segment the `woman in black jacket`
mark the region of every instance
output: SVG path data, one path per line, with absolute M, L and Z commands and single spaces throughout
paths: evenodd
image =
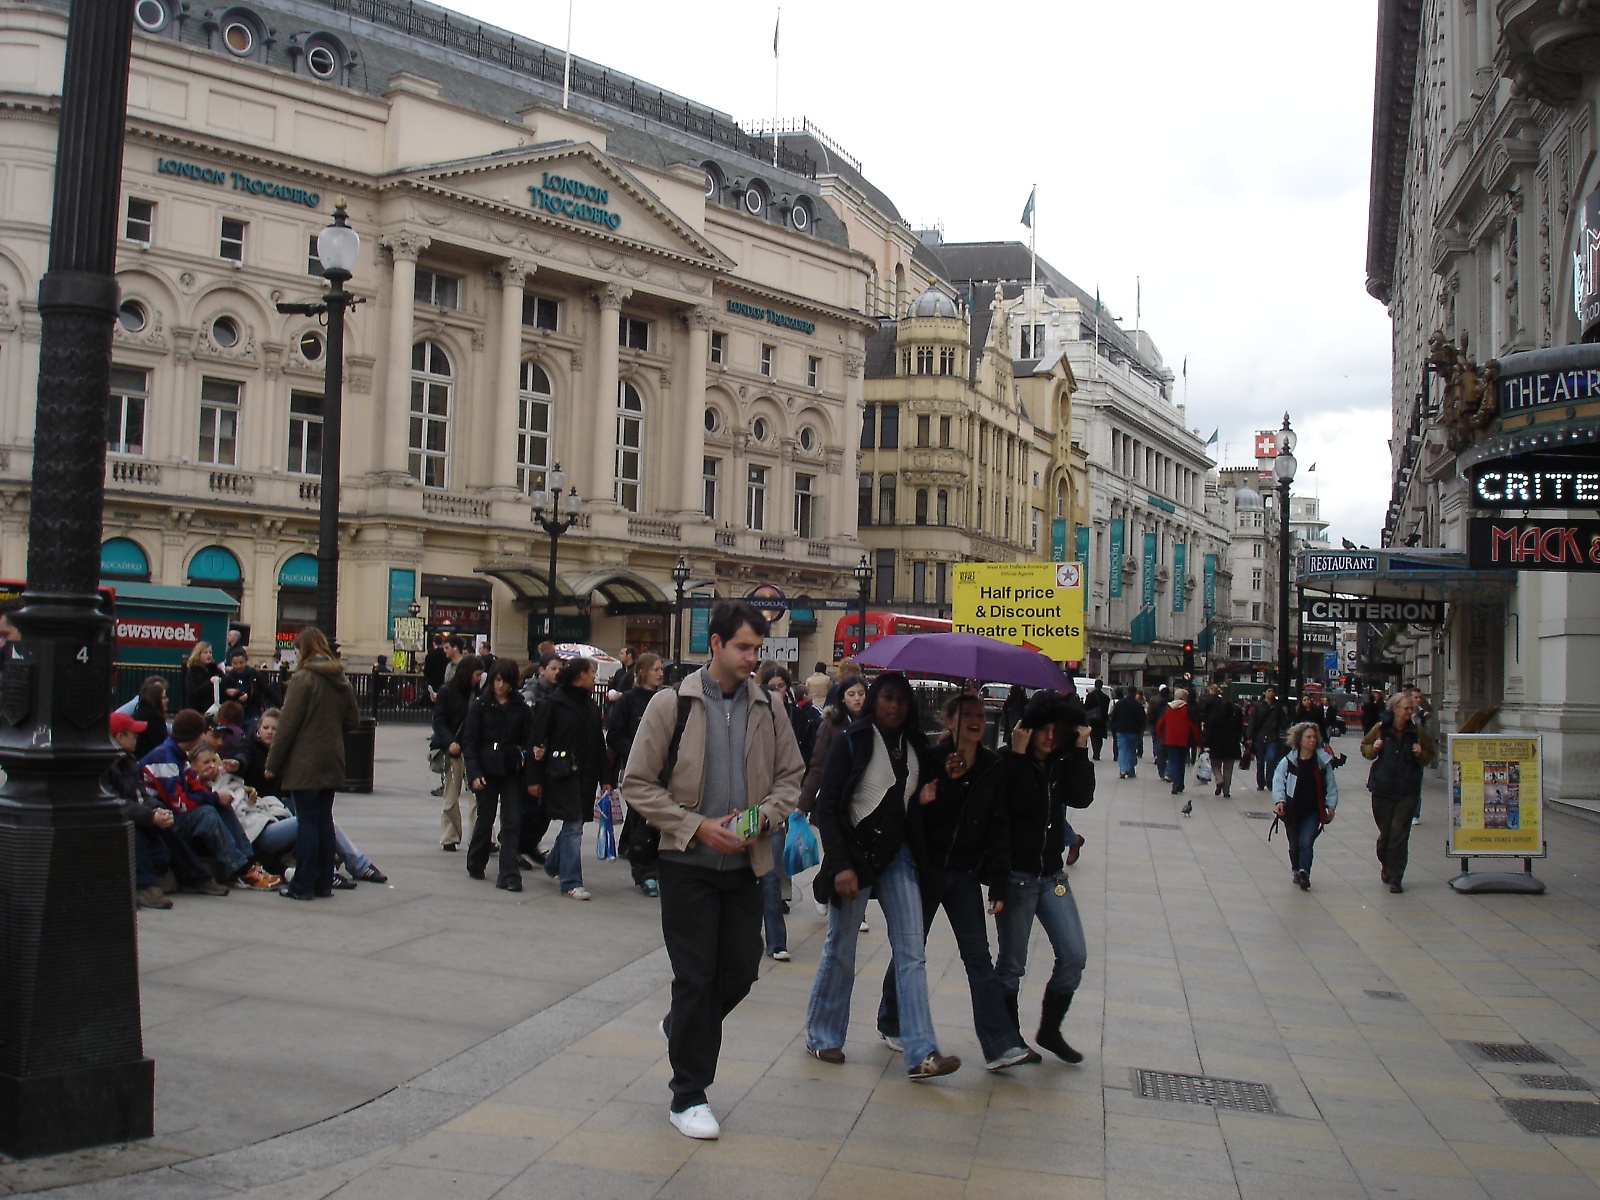
M 478 880 L 485 877 L 497 808 L 501 821 L 497 888 L 515 892 L 523 890 L 517 850 L 525 782 L 525 755 L 531 740 L 531 716 L 519 689 L 519 672 L 514 660 L 498 660 L 490 677 L 490 692 L 472 699 L 467 711 L 461 745 L 466 779 L 476 796 L 477 806 L 466 863 L 469 876 Z M 453 681 L 462 675 L 459 665 Z
M 160 676 L 149 676 L 142 683 L 138 693 L 138 698 L 131 715 L 134 721 L 142 723 L 144 727 L 137 735 L 133 755 L 137 760 L 141 760 L 167 740 L 169 728 L 167 680 Z
M 215 661 L 212 647 L 209 642 L 201 641 L 196 643 L 186 661 L 186 670 L 184 680 L 184 706 L 204 714 L 218 703 L 218 694 L 212 680 L 220 680 L 223 672 Z
M 1090 729 L 1085 711 L 1076 702 L 1045 694 L 1037 697 L 1012 733 L 1011 753 L 1004 756 L 1004 773 L 1000 786 L 1005 800 L 1011 868 L 1003 908 L 998 920 L 999 947 L 997 969 L 1013 1022 L 1018 1022 L 1018 999 L 1035 918 L 1042 925 L 1054 951 L 1053 970 L 1046 984 L 1036 1042 L 1070 1064 L 1082 1063 L 1082 1055 L 1065 1041 L 1059 1029 L 1079 984 L 1087 958 L 1086 939 L 1064 867 L 1076 861 L 1083 841 L 1068 821 L 1067 808 L 1085 808 L 1094 799 L 1095 775 L 1087 751 Z
M 606 725 L 607 766 L 605 782 L 615 789 L 623 773 L 646 706 L 664 680 L 664 669 L 659 655 L 645 652 L 638 657 L 635 667 L 635 685 L 624 692 L 609 713 Z M 631 806 L 627 812 L 618 844 L 618 851 L 628 857 L 634 884 L 648 897 L 658 897 L 657 869 L 659 838 L 650 836 L 649 826 Z
M 465 773 L 462 745 L 469 705 L 483 685 L 484 671 L 481 659 L 468 655 L 458 661 L 455 673 L 449 682 L 441 684 L 434 704 L 429 750 L 444 754 L 443 801 L 440 822 L 441 850 L 454 852 L 462 838 L 464 827 L 470 835 L 476 820 L 476 797 L 470 788 L 467 793 L 464 825 L 460 802 Z
M 999 755 L 981 745 L 987 719 L 982 697 L 969 693 L 953 696 L 944 707 L 944 722 L 949 734 L 934 747 L 929 758 L 938 770 L 934 800 L 921 808 L 925 856 L 917 865 L 925 942 L 938 908 L 945 909 L 967 974 L 975 1029 L 989 1070 L 994 1071 L 1040 1059 L 1021 1042 L 1015 1023 L 1007 1014 L 1005 996 L 990 954 L 982 886 L 987 885 L 990 916 L 1003 911 L 1010 864 L 1005 804 L 997 789 L 1003 774 Z M 878 1017 L 879 1032 L 892 1045 L 899 1042 L 899 1019 L 892 959 L 885 975 Z
M 563 823 L 543 866 L 546 874 L 558 880 L 563 895 L 575 900 L 589 900 L 590 894 L 583 885 L 581 843 L 583 826 L 593 815 L 596 792 L 605 769 L 605 750 L 600 714 L 593 697 L 596 668 L 592 660 L 580 657 L 566 661 L 557 676 L 555 690 L 535 715 L 532 737 L 535 761 L 530 770 L 530 785 L 538 787 L 546 816 Z
M 875 680 L 866 697 L 865 715 L 834 742 L 815 805 L 815 824 L 823 847 L 823 862 L 814 886 L 817 901 L 829 903 L 829 927 L 815 975 L 806 1017 L 806 1051 L 825 1063 L 842 1064 L 854 980 L 856 940 L 868 897 L 876 897 L 884 914 L 895 965 L 901 1035 L 909 1079 L 920 1080 L 949 1074 L 960 1068 L 960 1059 L 939 1053 L 928 1003 L 921 905 L 917 883 L 917 860 L 922 857 L 922 806 L 935 799 L 934 772 L 914 717 L 915 703 L 906 677 L 891 671 Z
M 812 756 L 802 783 L 798 812 L 810 814 L 820 786 L 831 747 L 835 739 L 854 721 L 860 718 L 865 706 L 867 687 L 865 679 L 859 672 L 851 669 L 842 674 L 835 688 L 836 699 L 823 713 L 812 752 Z
M 1237 703 L 1220 694 L 1210 708 L 1203 730 L 1203 744 L 1211 760 L 1216 794 L 1231 797 L 1231 785 L 1235 763 L 1241 758 L 1241 743 L 1244 731 L 1244 717 Z

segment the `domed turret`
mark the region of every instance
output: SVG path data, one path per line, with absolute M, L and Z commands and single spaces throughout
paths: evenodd
M 1236 508 L 1243 509 L 1255 509 L 1264 507 L 1262 499 L 1259 493 L 1248 486 L 1242 486 L 1235 490 L 1234 499 Z
M 914 318 L 936 317 L 945 318 L 956 318 L 960 316 L 959 308 L 955 300 L 936 288 L 930 288 L 915 299 L 912 304 L 909 315 Z

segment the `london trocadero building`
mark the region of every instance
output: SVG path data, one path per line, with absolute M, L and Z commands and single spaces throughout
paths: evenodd
M 560 544 L 555 633 L 615 647 L 625 641 L 668 649 L 674 592 L 670 571 L 681 553 L 691 567 L 690 589 L 740 595 L 768 583 L 791 595 L 849 595 L 860 554 L 853 509 L 868 283 L 881 268 L 850 241 L 819 185 L 812 157 L 748 137 L 727 116 L 585 62 L 574 62 L 570 107 L 563 109 L 561 54 L 427 6 L 348 0 L 283 0 L 203 10 L 164 0 L 137 0 L 118 263 L 122 302 L 108 415 L 105 576 L 230 589 L 257 650 L 312 619 L 325 338 L 316 318 L 279 315 L 277 302 L 315 300 L 324 290 L 314 240 L 341 195 L 362 238 L 345 355 L 340 634 L 351 654 L 382 653 L 411 602 L 516 654 L 545 634 L 547 541 L 528 500 L 558 462 L 584 503 Z M 45 265 L 66 5 L 0 2 L 0 575 L 24 569 L 39 328 L 34 302 Z M 804 651 L 823 649 L 831 624 Z

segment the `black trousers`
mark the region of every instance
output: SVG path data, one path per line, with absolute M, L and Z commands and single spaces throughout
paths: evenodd
M 762 893 L 758 879 L 749 868 L 725 871 L 672 861 L 673 855 L 663 854 L 658 864 L 662 929 L 673 972 L 671 1011 L 666 1021 L 674 1112 L 707 1103 L 706 1090 L 714 1082 L 720 1051 L 723 1019 L 746 997 L 756 979 L 762 955 Z
M 1380 865 L 1392 884 L 1401 882 L 1408 863 L 1409 838 L 1411 831 L 1411 822 L 1418 801 L 1417 797 L 1401 797 L 1372 794 L 1371 801 L 1374 821 L 1378 831 L 1375 850 Z
M 477 806 L 476 816 L 468 847 L 466 865 L 470 872 L 485 872 L 489 858 L 497 809 L 500 816 L 499 856 L 497 882 L 505 883 L 522 880 L 518 860 L 521 822 L 526 789 L 520 773 L 513 776 L 485 778 L 485 788 L 476 792 Z
M 539 851 L 540 845 L 551 823 L 541 798 L 528 795 L 524 786 L 521 790 L 521 827 L 517 839 L 519 853 L 531 857 Z

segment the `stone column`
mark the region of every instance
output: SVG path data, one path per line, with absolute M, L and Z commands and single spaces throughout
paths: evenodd
M 708 306 L 697 306 L 686 314 L 689 334 L 682 419 L 682 467 L 680 508 L 683 516 L 692 517 L 702 513 L 701 472 L 704 451 L 704 414 L 710 328 L 713 320 L 713 312 Z
M 386 236 L 381 243 L 392 257 L 389 319 L 387 333 L 387 371 L 385 389 L 381 404 L 383 453 L 379 466 L 379 473 L 394 480 L 408 478 L 408 440 L 416 262 L 432 240 L 426 236 L 402 230 Z
M 844 468 L 834 487 L 828 489 L 824 518 L 827 528 L 834 537 L 844 540 L 857 539 L 857 489 L 859 485 L 859 466 L 859 450 L 864 393 L 864 354 L 853 348 L 845 353 L 845 390 L 840 419 Z M 952 507 L 959 511 L 959 492 L 952 488 Z M 852 346 L 858 339 L 859 335 L 851 333 Z M 874 480 L 874 506 L 876 502 L 876 480 Z
M 618 356 L 621 307 L 632 294 L 632 289 L 618 284 L 606 284 L 595 296 L 600 316 L 591 427 L 594 434 L 588 480 L 574 480 L 588 501 L 615 507 L 616 414 L 618 395 Z M 648 422 L 659 420 L 661 414 L 646 414 Z
M 508 496 L 516 493 L 521 353 L 522 347 L 522 313 L 525 279 L 536 270 L 536 266 L 514 259 L 506 259 L 497 268 L 500 287 L 500 319 L 496 386 L 497 398 L 492 430 L 489 436 L 491 454 L 489 483 L 492 491 Z

